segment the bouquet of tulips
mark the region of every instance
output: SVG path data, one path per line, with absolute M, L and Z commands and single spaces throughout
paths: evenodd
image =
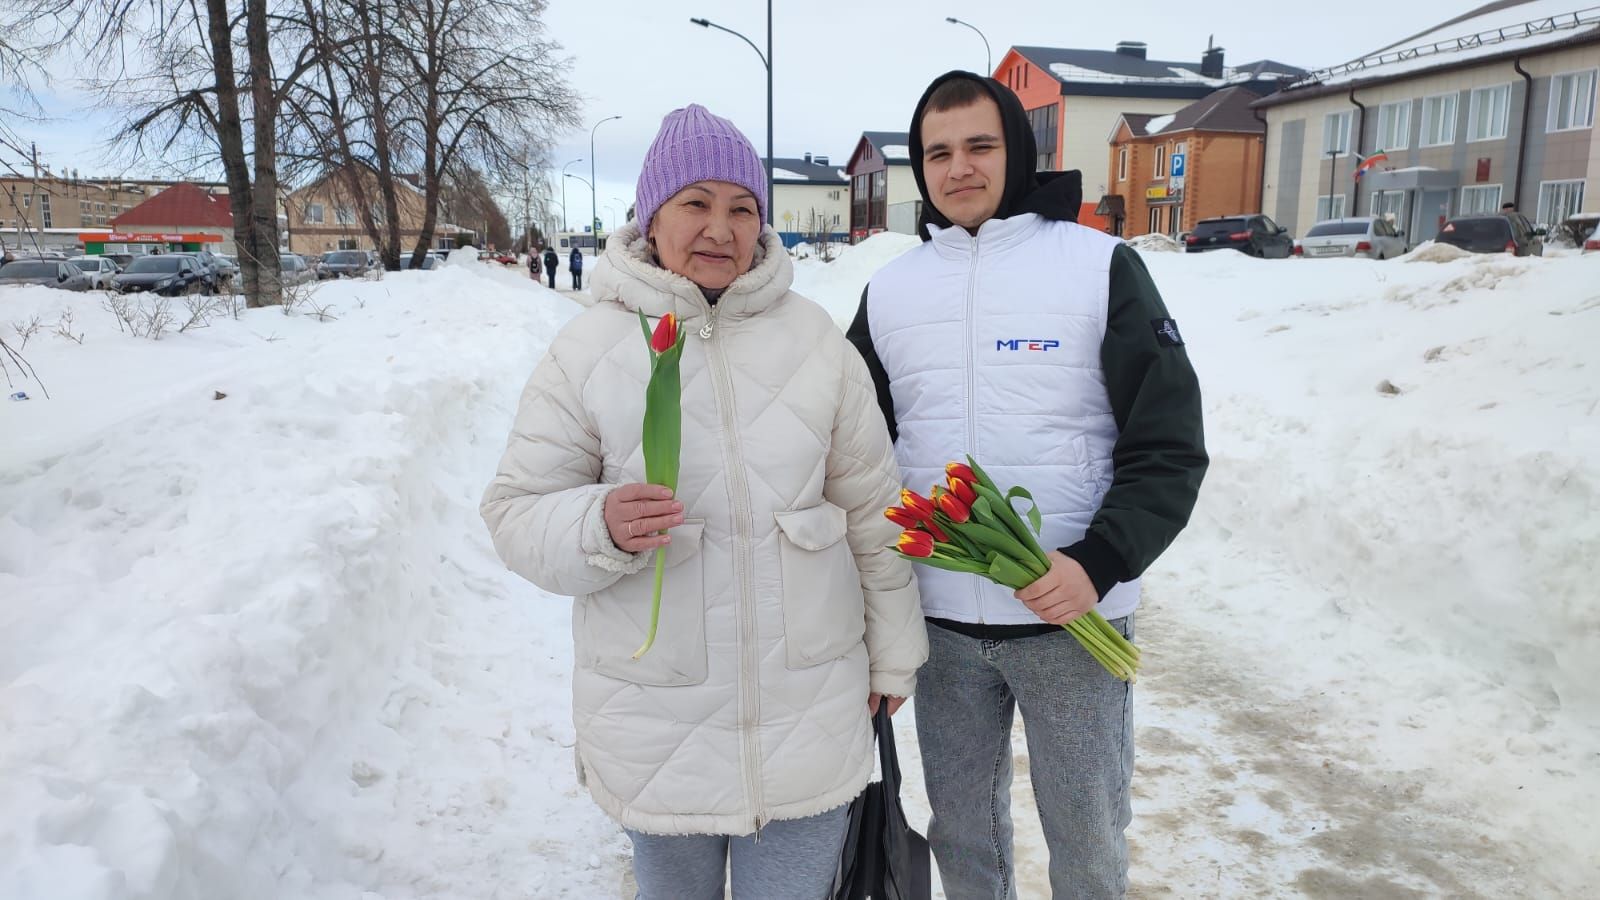
M 928 498 L 907 489 L 901 492 L 902 506 L 887 508 L 884 515 L 904 529 L 894 549 L 913 562 L 952 571 L 976 574 L 1017 591 L 1049 572 L 1050 562 L 1037 539 L 1043 519 L 1030 493 L 1020 486 L 1003 493 L 970 455 L 967 465 L 953 462 L 946 466 L 946 485 L 934 486 Z M 1098 611 L 1092 610 L 1064 626 L 1107 671 L 1123 681 L 1135 681 L 1141 658 L 1138 648 L 1114 629 Z M 1018 496 L 1030 502 L 1026 524 L 1011 504 Z
M 675 314 L 669 313 L 662 317 L 653 332 L 642 310 L 639 318 L 650 353 L 651 371 L 647 386 L 642 438 L 642 450 L 645 460 L 646 482 L 676 490 L 680 465 L 681 443 L 681 388 L 680 365 L 686 333 L 680 334 Z M 651 615 L 645 642 L 632 656 L 637 661 L 652 647 L 657 632 L 665 563 L 665 547 L 658 547 L 655 554 Z

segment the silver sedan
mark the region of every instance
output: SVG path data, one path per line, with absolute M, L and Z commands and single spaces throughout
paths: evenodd
M 1295 246 L 1294 255 L 1306 258 L 1357 257 L 1382 260 L 1404 255 L 1407 251 L 1404 233 L 1395 230 L 1386 219 L 1374 217 L 1350 217 L 1319 222 L 1312 226 Z

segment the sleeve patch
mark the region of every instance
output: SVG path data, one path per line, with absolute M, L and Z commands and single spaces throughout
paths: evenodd
M 1166 347 L 1173 347 L 1184 346 L 1184 341 L 1179 331 L 1175 320 L 1168 318 L 1151 319 L 1151 326 L 1160 345 Z

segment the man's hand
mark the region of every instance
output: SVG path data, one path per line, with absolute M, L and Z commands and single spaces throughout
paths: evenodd
M 1033 583 L 1015 592 L 1015 596 L 1042 620 L 1050 624 L 1063 625 L 1093 610 L 1100 598 L 1086 572 L 1078 562 L 1056 551 L 1050 551 L 1046 554 L 1051 563 L 1049 571 Z
M 907 698 L 902 697 L 888 696 L 888 707 L 889 715 L 893 716 L 905 703 Z M 869 693 L 868 702 L 869 713 L 875 716 L 879 707 L 880 702 L 885 696 L 878 693 Z
M 683 505 L 673 499 L 673 491 L 663 486 L 643 484 L 626 484 L 610 492 L 605 501 L 603 515 L 613 543 L 624 552 L 637 553 L 654 550 L 669 543 L 670 537 L 662 532 L 684 522 Z

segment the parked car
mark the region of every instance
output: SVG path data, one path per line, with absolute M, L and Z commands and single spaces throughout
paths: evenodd
M 411 269 L 430 270 L 441 264 L 442 260 L 435 254 L 431 253 L 425 254 L 421 262 L 420 266 L 416 264 L 412 255 L 408 253 L 402 257 L 402 266 L 406 269 Z
M 503 265 L 514 265 L 518 264 L 517 258 L 514 254 L 507 252 L 501 251 L 495 253 L 492 257 L 493 260 Z
M 81 256 L 72 258 L 67 261 L 75 266 L 89 278 L 92 290 L 110 289 L 112 278 L 120 271 L 114 262 L 104 257 L 94 256 Z
M 230 282 L 238 274 L 238 266 L 236 258 L 229 256 L 219 254 L 214 257 L 216 261 L 218 272 L 223 282 Z
M 1600 251 L 1600 234 L 1596 234 L 1586 239 L 1583 245 L 1583 253 Z
M 197 269 L 201 275 L 203 286 L 203 291 L 207 293 L 215 293 L 221 288 L 222 278 L 215 266 L 208 263 L 207 256 L 214 261 L 215 257 L 207 253 L 204 257 L 199 253 L 185 252 L 181 253 L 172 253 L 163 255 L 188 259 Z
M 75 266 L 63 259 L 18 259 L 0 266 L 0 285 L 41 285 L 71 291 L 89 291 L 90 282 L 88 277 Z
M 115 254 L 105 254 L 104 257 L 111 260 L 117 267 L 119 272 L 125 270 L 130 263 L 137 257 L 135 254 L 121 253 Z
M 1503 213 L 1461 216 L 1448 220 L 1437 235 L 1436 240 L 1473 253 L 1511 253 L 1517 256 L 1543 256 L 1543 231 L 1534 228 L 1520 213 Z
M 1185 240 L 1186 252 L 1202 252 L 1219 249 L 1235 249 L 1257 258 L 1287 258 L 1292 254 L 1294 239 L 1288 232 L 1265 215 L 1253 214 L 1201 220 Z
M 317 275 L 304 258 L 296 254 L 281 254 L 280 259 L 282 284 L 287 287 L 300 285 L 317 280 Z
M 366 251 L 356 250 L 341 250 L 324 253 L 318 275 L 321 280 L 342 277 L 356 277 L 366 274 L 371 267 L 370 256 Z
M 1312 226 L 1294 247 L 1294 255 L 1310 258 L 1345 257 L 1359 257 L 1382 260 L 1404 255 L 1406 248 L 1404 233 L 1395 230 L 1387 220 L 1377 217 L 1349 217 L 1319 222 Z
M 187 254 L 162 254 L 137 257 L 125 271 L 113 278 L 113 288 L 122 293 L 152 292 L 166 296 L 176 296 L 187 293 L 199 293 L 209 290 L 206 273 L 201 270 L 199 262 Z

